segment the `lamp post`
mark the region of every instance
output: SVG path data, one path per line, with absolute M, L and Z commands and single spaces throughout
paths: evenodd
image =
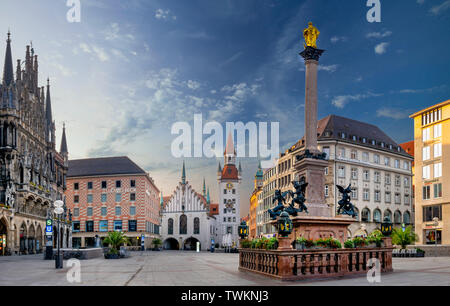
M 54 202 L 55 209 L 53 210 L 57 217 L 57 253 L 55 261 L 55 268 L 58 269 L 62 269 L 63 267 L 63 261 L 60 255 L 60 217 L 59 217 L 64 211 L 63 207 L 64 203 L 63 201 L 59 200 L 58 200 Z
M 393 225 L 389 217 L 386 216 L 384 219 L 382 224 L 381 225 L 381 231 L 384 237 L 382 238 L 384 242 L 384 246 L 387 247 L 391 247 L 392 245 L 392 240 L 390 236 L 392 233 L 392 231 Z
M 242 240 L 247 238 L 248 236 L 248 227 L 245 221 L 242 221 L 238 228 L 239 234 L 239 235 Z

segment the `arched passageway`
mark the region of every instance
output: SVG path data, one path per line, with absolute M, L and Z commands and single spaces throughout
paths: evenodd
M 190 250 L 195 251 L 196 249 L 196 245 L 199 240 L 193 237 L 189 237 L 191 238 L 187 238 L 183 244 L 183 250 Z
M 177 240 L 173 238 L 169 238 L 165 240 L 163 244 L 163 248 L 167 250 L 179 250 L 179 244 Z

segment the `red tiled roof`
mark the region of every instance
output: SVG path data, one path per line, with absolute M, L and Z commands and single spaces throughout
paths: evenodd
M 219 215 L 219 204 L 210 204 L 210 213 L 208 213 L 212 216 L 215 215 Z
M 415 140 L 411 141 L 405 143 L 399 144 L 406 152 L 407 153 L 412 156 L 414 157 L 414 141 Z
M 231 179 L 238 180 L 238 171 L 235 165 L 229 164 L 227 165 L 225 165 L 222 171 L 222 179 Z

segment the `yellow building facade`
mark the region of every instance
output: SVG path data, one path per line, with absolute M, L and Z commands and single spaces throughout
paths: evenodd
M 417 244 L 432 245 L 450 245 L 450 100 L 445 101 L 420 111 L 410 116 L 414 121 L 414 135 L 415 169 L 414 183 L 415 187 L 415 229 L 419 239 Z
M 260 194 L 262 190 L 263 182 L 263 172 L 261 167 L 261 163 L 259 163 L 258 169 L 255 175 L 254 185 L 254 189 L 250 198 L 250 209 L 248 227 L 249 225 L 249 237 L 252 238 L 256 238 L 258 234 L 257 233 L 257 225 L 258 203 L 258 199 Z

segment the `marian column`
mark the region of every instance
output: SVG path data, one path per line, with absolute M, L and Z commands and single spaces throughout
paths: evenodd
M 301 154 L 297 156 L 295 167 L 297 171 L 298 180 L 305 180 L 308 184 L 306 192 L 306 203 L 311 216 L 332 217 L 332 212 L 326 203 L 325 199 L 324 188 L 325 183 L 324 170 L 328 163 L 325 158 L 324 154 L 319 151 L 317 140 L 317 129 L 318 125 L 317 114 L 317 83 L 318 61 L 324 50 L 317 49 L 316 41 L 320 33 L 310 22 L 308 27 L 302 32 L 305 39 L 305 50 L 299 54 L 305 59 L 306 72 L 305 95 L 305 125 L 304 150 Z

